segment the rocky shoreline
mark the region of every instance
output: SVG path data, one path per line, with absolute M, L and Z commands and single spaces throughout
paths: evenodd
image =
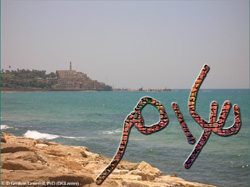
M 17 137 L 11 134 L 1 132 L 1 186 L 79 186 L 90 187 L 99 186 L 95 184 L 95 179 L 98 175 L 107 165 L 112 160 L 102 155 L 90 152 L 88 148 L 83 146 L 66 146 L 56 143 L 37 140 L 31 138 Z M 133 163 L 125 161 L 121 161 L 117 167 L 101 186 L 104 187 L 173 187 L 177 186 L 190 187 L 213 187 L 215 186 L 186 181 L 174 175 L 162 175 L 162 172 L 158 169 L 143 161 L 140 163 Z

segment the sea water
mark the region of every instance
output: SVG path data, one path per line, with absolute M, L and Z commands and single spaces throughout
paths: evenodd
M 167 127 L 160 131 L 149 135 L 143 135 L 134 126 L 130 135 L 129 142 L 123 160 L 134 162 L 139 162 L 144 161 L 160 169 L 166 175 L 174 174 L 188 181 L 197 182 L 214 185 L 221 187 L 249 186 L 249 90 L 199 90 L 196 108 L 199 115 L 205 120 L 209 121 L 210 107 L 211 101 L 217 101 L 219 105 L 219 113 L 225 100 L 229 100 L 232 105 L 236 104 L 240 107 L 242 126 L 238 134 L 226 137 L 219 136 L 212 133 L 207 143 L 190 169 L 185 169 L 183 164 L 192 151 L 195 146 L 189 144 L 171 106 L 172 101 L 177 103 L 191 132 L 198 142 L 203 130 L 200 125 L 196 123 L 189 113 L 188 106 L 188 102 L 190 90 L 174 90 L 170 92 L 146 92 L 142 91 L 134 92 L 45 92 L 1 93 L 1 129 L 3 132 L 12 133 L 17 136 L 29 137 L 57 142 L 64 145 L 81 146 L 86 146 L 93 152 L 99 153 L 107 157 L 112 158 L 115 154 L 119 145 L 121 138 L 124 120 L 134 109 L 141 97 L 148 96 L 152 97 L 162 103 L 167 113 L 169 120 Z M 145 123 L 148 126 L 158 122 L 159 116 L 157 109 L 150 105 L 147 105 L 142 112 Z M 234 123 L 233 109 L 231 109 L 224 128 L 229 127 Z

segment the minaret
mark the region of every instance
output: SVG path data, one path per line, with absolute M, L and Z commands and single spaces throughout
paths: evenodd
M 70 62 L 70 71 L 72 71 L 72 62 Z

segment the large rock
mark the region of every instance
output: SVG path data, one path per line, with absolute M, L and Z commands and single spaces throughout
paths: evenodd
M 26 161 L 6 161 L 1 163 L 1 167 L 2 169 L 13 170 L 41 170 L 46 169 L 46 167 L 40 164 L 32 164 Z
M 8 144 L 4 143 L 6 144 L 1 144 L 1 153 L 13 153 L 21 151 L 30 151 L 29 147 L 26 146 L 21 144 Z
M 6 143 L 6 141 L 4 133 L 1 132 L 1 142 Z
M 130 170 L 128 171 L 136 170 L 139 165 L 139 163 L 132 163 L 124 161 L 121 161 L 117 167 L 118 169 L 123 170 L 121 169 L 126 170 Z
M 152 177 L 157 177 L 162 175 L 162 172 L 158 169 L 153 167 L 149 164 L 143 161 L 139 164 L 139 165 L 137 169 L 138 170 L 145 174 L 145 175 L 154 176 Z
M 102 155 L 90 152 L 88 148 L 81 146 L 74 147 L 61 145 L 57 143 L 35 140 L 30 138 L 16 137 L 11 134 L 1 133 L 2 136 L 6 141 L 2 140 L 1 145 L 1 179 L 3 183 L 7 181 L 34 182 L 38 183 L 47 182 L 46 186 L 55 186 L 54 183 L 50 184 L 51 181 L 61 186 L 67 186 L 67 182 L 76 184 L 70 186 L 99 187 L 95 183 L 95 178 L 105 169 L 112 159 L 107 158 Z M 132 163 L 122 160 L 117 167 L 107 179 L 102 183 L 101 187 L 175 187 L 173 186 L 197 187 L 201 186 L 206 187 L 210 186 L 197 183 L 189 182 L 175 176 L 162 176 L 162 172 L 158 169 L 143 161 L 140 164 L 136 163 Z M 38 186 L 34 184 L 25 186 Z
M 47 162 L 44 157 L 43 159 L 43 157 L 41 153 L 40 155 L 39 152 L 23 151 L 18 151 L 20 152 L 9 153 L 11 152 L 4 154 L 2 154 L 2 160 L 19 160 L 28 161 L 32 163 L 36 163 L 38 162 L 43 163 L 47 163 Z
M 103 182 L 101 186 L 94 183 L 88 184 L 83 187 L 120 187 L 121 186 L 119 182 L 109 178 L 107 178 L 104 183 Z
M 126 181 L 126 180 L 122 182 L 121 185 L 123 187 L 151 187 L 149 185 L 141 183 L 137 181 Z
M 49 177 L 49 180 L 52 181 L 61 181 L 63 185 L 64 182 L 73 184 L 74 183 L 76 184 L 73 186 L 84 186 L 84 185 L 93 183 L 94 181 L 92 177 L 85 175 L 71 175 L 67 174 L 69 175 L 62 175 Z M 65 186 L 67 186 L 66 184 Z

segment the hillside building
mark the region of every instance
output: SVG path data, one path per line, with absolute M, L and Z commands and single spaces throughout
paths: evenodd
M 52 86 L 53 89 L 58 90 L 93 90 L 100 91 L 105 90 L 109 91 L 112 90 L 112 86 L 108 86 L 101 82 L 99 82 L 95 80 L 90 79 L 87 75 L 81 72 L 76 72 L 76 70 L 72 70 L 72 64 L 70 61 L 70 66 L 69 70 L 58 70 L 57 73 L 58 79 L 58 83 Z

